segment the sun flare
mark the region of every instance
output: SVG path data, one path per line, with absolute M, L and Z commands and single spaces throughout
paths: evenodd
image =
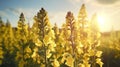
M 104 13 L 99 13 L 97 16 L 98 25 L 99 25 L 101 31 L 109 29 L 108 28 L 108 24 L 107 26 L 108 22 L 108 17 L 109 19 L 108 15 L 107 15 Z
M 102 15 L 98 15 L 98 18 L 97 19 L 100 26 L 103 26 L 104 24 L 107 20 L 107 18 L 106 17 Z

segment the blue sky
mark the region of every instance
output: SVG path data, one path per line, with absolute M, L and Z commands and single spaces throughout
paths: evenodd
M 87 6 L 86 7 L 88 15 L 89 20 L 93 14 L 96 13 L 99 15 L 104 15 L 106 19 L 106 22 L 100 25 L 101 32 L 102 31 L 110 31 L 113 26 L 115 30 L 119 30 L 120 28 L 120 0 L 0 0 L 0 15 L 5 22 L 8 18 L 12 25 L 13 26 L 17 26 L 17 24 L 19 17 L 20 13 L 23 12 L 25 16 L 26 20 L 26 24 L 28 22 L 30 22 L 31 26 L 32 25 L 33 21 L 32 17 L 33 18 L 37 13 L 41 8 L 41 7 L 45 8 L 48 13 L 51 23 L 54 24 L 56 22 L 60 27 L 65 21 L 65 16 L 68 11 L 69 11 L 73 12 L 75 17 L 77 17 L 78 11 L 79 13 L 80 8 L 83 3 Z

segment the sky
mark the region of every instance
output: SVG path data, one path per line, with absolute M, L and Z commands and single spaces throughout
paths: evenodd
M 17 21 L 18 23 L 20 13 L 23 12 L 25 16 L 26 20 L 26 24 L 27 23 L 29 22 L 31 26 L 33 23 L 33 18 L 42 7 L 48 12 L 48 14 L 50 21 L 52 25 L 55 23 L 57 23 L 59 27 L 65 22 L 65 17 L 68 11 L 74 12 L 73 13 L 76 18 L 77 16 L 79 11 L 82 4 L 85 4 L 88 15 L 88 19 L 92 19 L 91 18 L 94 13 L 96 13 L 105 19 L 105 22 L 103 23 L 98 24 L 100 25 L 100 29 L 102 32 L 111 31 L 112 27 L 115 30 L 120 30 L 120 0 L 0 0 L 0 16 L 2 17 L 3 21 L 7 22 L 5 21 L 8 19 L 10 21 L 13 27 L 17 26 Z

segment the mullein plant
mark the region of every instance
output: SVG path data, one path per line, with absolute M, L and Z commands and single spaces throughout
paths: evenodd
M 4 40 L 4 36 L 5 30 L 5 25 L 0 16 L 0 66 L 2 63 L 2 61 L 4 57 L 3 55 L 4 53 L 3 48 L 4 42 L 3 44 Z
M 31 49 L 29 48 L 28 39 L 27 40 L 28 36 L 28 27 L 26 23 L 25 22 L 25 18 L 23 13 L 21 13 L 19 19 L 16 33 L 18 35 L 14 36 L 16 37 L 16 46 L 15 44 L 16 50 L 16 60 L 18 64 L 18 67 L 25 67 L 28 62 L 27 63 L 28 58 L 30 58 Z
M 100 59 L 102 52 L 103 51 L 100 51 L 96 48 L 99 46 L 100 42 L 100 34 L 99 29 L 97 23 L 97 18 L 96 17 L 90 22 L 87 17 L 87 13 L 85 7 L 85 5 L 83 4 L 79 12 L 78 17 L 78 21 L 77 22 L 79 26 L 79 30 L 80 34 L 79 37 L 80 35 L 80 41 L 82 45 L 82 53 L 80 57 L 81 58 L 80 65 L 80 66 L 91 67 L 89 66 L 96 67 L 96 64 L 99 64 L 100 67 L 102 67 L 103 63 L 101 61 L 101 57 Z
M 35 21 L 36 29 L 34 26 L 34 30 L 35 28 L 37 32 L 34 33 L 38 35 L 34 36 L 36 40 L 33 54 L 32 56 L 35 62 L 36 62 L 42 67 L 48 67 L 52 66 L 52 64 L 54 61 L 54 57 L 52 56 L 55 51 L 55 49 L 56 45 L 54 41 L 55 37 L 54 35 L 54 31 L 53 31 L 51 26 L 49 20 L 47 13 L 44 8 L 41 8 L 41 9 L 37 14 L 34 19 L 35 19 Z
M 65 42 L 61 39 L 64 37 L 61 37 L 61 31 L 60 33 L 61 28 L 60 30 L 55 22 L 53 29 L 55 34 L 53 35 L 55 35 L 55 39 L 54 40 L 56 44 L 57 49 L 56 47 L 55 50 L 55 52 L 53 56 L 56 58 L 53 64 L 55 67 L 59 67 L 60 65 L 61 64 L 62 64 L 61 60 L 63 52 L 64 52 L 64 49 L 62 45 L 62 42 Z
M 15 57 L 14 59 L 15 55 L 14 42 L 13 30 L 11 25 L 8 19 L 5 26 L 4 40 L 4 42 L 2 43 L 4 43 L 3 47 L 4 53 L 3 66 L 10 65 L 14 65 L 15 63 Z M 9 62 L 8 60 L 9 58 Z
M 76 34 L 75 29 L 76 31 L 75 23 L 76 25 L 75 20 L 73 14 L 74 13 L 68 12 L 66 16 L 66 22 L 63 26 L 62 30 L 62 34 L 61 34 L 63 39 L 64 39 L 63 45 L 64 51 L 63 53 L 61 62 L 68 66 L 73 67 L 75 67 L 76 63 L 75 64 L 76 58 L 75 50 L 76 48 L 76 42 L 75 41 L 76 37 L 75 39 Z
M 89 51 L 91 56 L 91 61 L 90 59 L 91 65 L 92 67 L 96 67 L 97 63 L 100 67 L 102 67 L 103 63 L 101 59 L 102 51 L 98 50 L 98 48 L 100 45 L 100 36 L 101 36 L 98 24 L 97 18 L 97 14 L 94 14 L 91 19 L 90 24 L 90 36 L 91 40 L 90 38 L 91 42 L 91 49 L 93 49 Z

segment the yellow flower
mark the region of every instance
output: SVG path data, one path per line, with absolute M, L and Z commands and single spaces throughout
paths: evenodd
M 96 55 L 97 57 L 101 57 L 102 51 L 97 51 Z
M 53 66 L 55 67 L 59 67 L 60 65 L 58 61 L 56 60 L 58 59 L 54 59 Z
M 74 63 L 74 60 L 70 54 L 66 59 L 66 65 L 69 65 L 67 66 L 73 67 Z
M 36 57 L 36 52 L 34 52 L 31 57 L 34 58 Z
M 38 41 L 34 44 L 39 47 L 43 44 L 42 43 L 38 38 L 37 40 Z
M 25 50 L 26 52 L 31 53 L 32 52 L 30 48 L 28 46 Z
M 100 66 L 101 67 L 102 67 L 103 63 L 100 58 L 97 58 L 96 60 L 96 64 L 97 62 Z
M 51 55 L 50 50 L 47 50 L 47 58 L 50 58 L 52 54 Z
M 85 65 L 83 64 L 79 64 L 79 67 L 85 67 Z
M 43 40 L 46 46 L 50 43 L 51 39 L 51 37 L 47 35 L 46 34 Z
M 24 67 L 25 62 L 22 60 L 19 62 L 19 67 Z

